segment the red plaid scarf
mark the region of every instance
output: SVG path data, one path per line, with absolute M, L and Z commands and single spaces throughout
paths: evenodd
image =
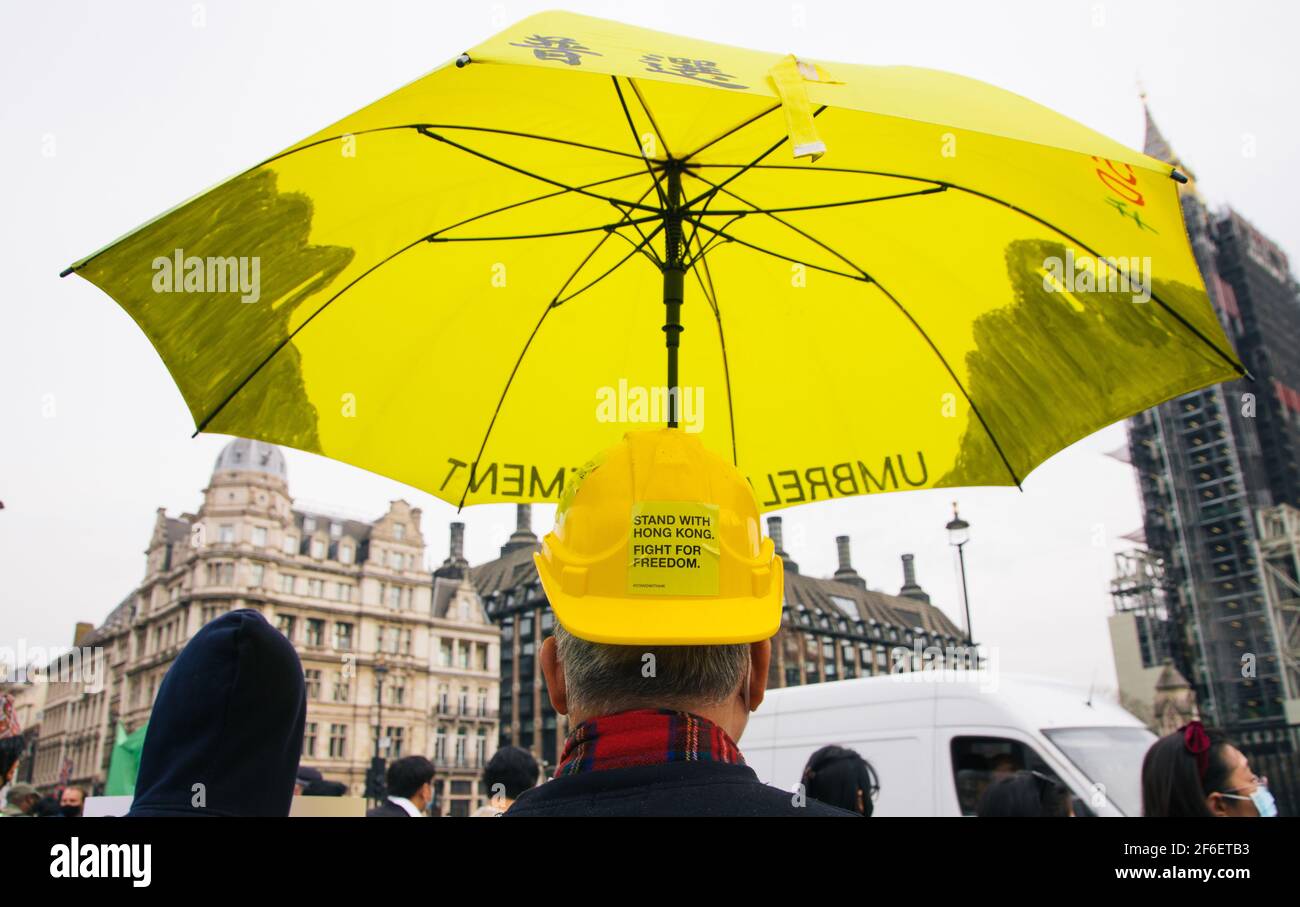
M 567 737 L 555 777 L 625 767 L 687 761 L 708 761 L 743 765 L 744 761 L 734 741 L 718 726 L 705 718 L 689 713 L 663 709 L 642 709 L 616 713 L 583 722 Z

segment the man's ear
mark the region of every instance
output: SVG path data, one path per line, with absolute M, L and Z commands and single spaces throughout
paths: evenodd
M 550 701 L 556 713 L 563 715 L 568 715 L 565 680 L 554 637 L 549 635 L 543 642 L 540 652 L 540 663 Z
M 771 640 L 750 643 L 750 664 L 749 697 L 748 707 L 751 712 L 757 709 L 765 697 L 771 654 Z

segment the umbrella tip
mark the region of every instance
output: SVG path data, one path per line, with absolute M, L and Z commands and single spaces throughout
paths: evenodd
M 466 53 L 463 53 L 456 58 L 455 64 L 457 68 L 462 68 L 471 62 L 470 56 Z
M 59 277 L 62 278 L 67 276 L 74 272 L 76 266 L 69 266 L 60 272 Z
M 1172 179 L 1181 184 L 1186 184 L 1188 181 L 1188 177 L 1176 169 L 1173 169 L 1170 175 Z

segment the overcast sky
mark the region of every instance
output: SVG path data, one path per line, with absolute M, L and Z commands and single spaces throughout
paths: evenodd
M 0 646 L 68 644 L 76 621 L 98 621 L 139 582 L 155 509 L 194 510 L 224 438 L 200 436 L 158 357 L 122 309 L 87 282 L 56 277 L 61 268 L 183 200 L 434 68 L 519 18 L 551 5 L 527 3 L 160 1 L 122 3 L 41 2 L 1 6 L 0 105 L 0 279 L 0 568 Z M 980 78 L 1037 100 L 1131 146 L 1141 147 L 1143 120 L 1137 86 L 1140 78 L 1159 124 L 1214 205 L 1231 204 L 1295 258 L 1300 251 L 1300 213 L 1293 182 L 1300 165 L 1295 114 L 1297 5 L 1259 2 L 745 2 L 575 2 L 567 9 L 726 43 L 835 61 L 926 66 Z M 851 534 L 855 564 L 872 587 L 896 593 L 901 582 L 900 553 L 915 552 L 921 584 L 960 623 L 955 561 L 943 529 L 955 497 L 973 528 L 967 559 L 976 638 L 998 647 L 999 666 L 1112 688 L 1114 672 L 1106 626 L 1113 553 L 1141 522 L 1132 471 L 1104 454 L 1125 444 L 1123 426 L 1111 426 L 1056 456 L 1015 489 L 912 492 L 811 504 L 785 512 L 787 546 L 804 572 L 828 576 L 835 568 L 834 536 Z M 397 497 L 422 507 L 432 560 L 445 558 L 453 508 L 409 487 L 312 455 L 287 450 L 291 492 L 302 501 L 374 519 Z M 488 560 L 514 525 L 512 504 L 464 511 L 470 561 Z M 536 507 L 535 529 L 548 529 L 553 507 Z

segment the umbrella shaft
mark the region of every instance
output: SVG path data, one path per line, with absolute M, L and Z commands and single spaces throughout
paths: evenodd
M 678 399 L 679 395 L 678 360 L 679 338 L 684 329 L 680 320 L 680 311 L 683 298 L 684 271 L 682 249 L 682 226 L 679 208 L 681 200 L 680 172 L 676 169 L 669 169 L 667 175 L 667 209 L 664 216 L 665 230 L 665 254 L 663 270 L 663 300 L 666 318 L 663 328 L 667 355 L 668 427 L 678 427 Z

